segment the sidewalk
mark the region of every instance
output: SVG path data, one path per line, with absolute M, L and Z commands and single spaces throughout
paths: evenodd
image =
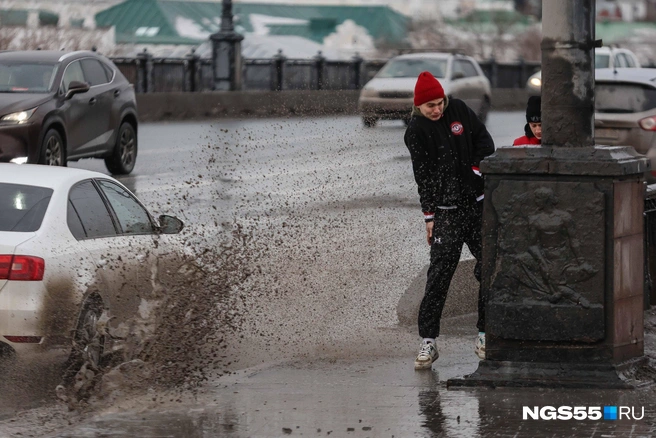
M 440 356 L 432 371 L 414 372 L 413 361 L 417 340 L 416 335 L 406 328 L 386 329 L 381 337 L 386 341 L 371 348 L 363 346 L 361 353 L 340 358 L 288 363 L 248 369 L 223 377 L 194 400 L 179 400 L 125 413 L 107 413 L 54 436 L 59 437 L 222 437 L 277 437 L 292 436 L 321 437 L 596 437 L 656 437 L 656 399 L 654 387 L 634 391 L 611 390 L 468 389 L 446 390 L 446 379 L 475 371 L 478 362 L 473 350 L 472 315 L 450 319 L 439 342 Z M 584 406 L 630 406 L 639 417 L 644 406 L 644 416 L 641 420 L 595 421 L 522 419 L 522 406 Z M 654 311 L 649 320 L 648 353 L 654 359 Z

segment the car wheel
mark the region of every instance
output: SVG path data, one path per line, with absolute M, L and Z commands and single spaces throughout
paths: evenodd
M 372 116 L 363 116 L 363 118 L 362 118 L 364 126 L 369 128 L 374 127 L 375 127 L 377 122 L 377 118 Z
M 478 116 L 481 122 L 485 124 L 491 107 L 490 99 L 486 96 L 485 96 L 482 103 Z
M 100 322 L 103 318 L 105 311 L 101 298 L 95 297 L 86 301 L 79 316 L 73 340 L 73 345 L 69 359 L 69 367 L 77 368 L 85 363 L 89 363 L 92 368 L 97 368 L 99 364 L 105 348 L 106 336 Z
M 105 158 L 105 163 L 107 168 L 111 173 L 120 175 L 129 174 L 135 166 L 137 154 L 137 136 L 134 128 L 129 122 L 123 122 L 120 126 L 115 146 L 111 156 Z
M 57 130 L 53 129 L 49 129 L 43 139 L 38 164 L 41 164 L 53 166 L 66 166 L 66 148 L 61 136 Z

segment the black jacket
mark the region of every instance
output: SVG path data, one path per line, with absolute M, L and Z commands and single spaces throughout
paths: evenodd
M 475 173 L 482 159 L 495 151 L 494 143 L 485 126 L 465 103 L 457 98 L 448 101 L 442 117 L 438 121 L 433 121 L 414 111 L 404 137 L 405 143 L 410 152 L 415 179 L 417 183 L 423 213 L 433 213 L 441 206 L 464 206 L 472 202 L 483 193 L 483 178 Z

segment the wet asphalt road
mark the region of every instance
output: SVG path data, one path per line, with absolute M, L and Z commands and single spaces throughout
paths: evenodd
M 237 312 L 244 314 L 239 340 L 229 350 L 235 361 L 225 368 L 232 373 L 209 381 L 197 395 L 173 393 L 134 395 L 113 406 L 101 409 L 92 417 L 75 418 L 65 413 L 17 415 L 12 422 L 0 422 L 0 437 L 25 435 L 67 437 L 224 437 L 335 436 L 381 437 L 572 436 L 603 437 L 656 435 L 656 404 L 653 390 L 632 391 L 445 390 L 446 379 L 474 371 L 478 361 L 473 353 L 474 321 L 471 315 L 449 319 L 439 345 L 441 355 L 432 372 L 417 373 L 411 368 L 418 342 L 414 327 L 399 327 L 395 307 L 428 259 L 424 228 L 400 122 L 385 122 L 374 129 L 364 129 L 356 116 L 331 118 L 287 119 L 145 124 L 140 127 L 139 159 L 133 175 L 119 179 L 136 193 L 153 212 L 178 215 L 193 229 L 200 224 L 213 224 L 217 234 L 202 234 L 201 239 L 214 239 L 238 222 L 265 248 L 260 262 L 263 275 L 243 287 L 249 295 Z M 522 421 L 521 406 L 586 406 L 621 405 L 645 407 L 645 419 L 618 422 L 588 421 Z M 508 145 L 523 132 L 523 113 L 492 113 L 487 125 L 497 145 Z M 106 172 L 101 161 L 85 160 L 71 165 Z M 39 422 L 52 425 L 34 429 Z M 31 417 L 31 423 L 21 423 L 22 418 Z
M 194 438 L 227 437 L 231 438 L 300 436 L 313 437 L 580 437 L 600 438 L 621 437 L 650 437 L 656 435 L 656 406 L 653 388 L 629 391 L 510 389 L 484 389 L 446 390 L 445 380 L 474 371 L 478 362 L 472 351 L 472 338 L 463 327 L 474 322 L 472 315 L 445 320 L 445 332 L 439 343 L 441 356 L 431 371 L 415 372 L 412 368 L 414 334 L 401 328 L 387 330 L 370 345 L 348 355 L 336 353 L 320 360 L 306 360 L 253 367 L 215 381 L 194 398 L 169 396 L 178 403 L 153 402 L 144 397 L 140 409 L 124 409 L 99 415 L 83 424 L 50 436 L 61 438 L 86 437 L 183 437 Z M 522 420 L 522 407 L 577 406 L 583 407 L 626 406 L 633 408 L 640 420 L 602 421 Z
M 361 204 L 363 200 L 386 202 L 384 198 L 396 186 L 402 186 L 393 194 L 416 195 L 412 175 L 407 173 L 409 160 L 403 141 L 404 125 L 397 121 L 383 121 L 374 129 L 363 128 L 358 117 L 243 120 L 224 120 L 209 122 L 183 122 L 142 124 L 139 129 L 139 151 L 136 167 L 131 175 L 117 177 L 157 213 L 165 210 L 179 214 L 193 223 L 208 218 L 201 213 L 209 205 L 220 205 L 226 217 L 267 213 L 304 202 L 317 202 L 321 207 L 321 199 L 345 205 Z M 523 114 L 519 112 L 491 113 L 488 127 L 497 145 L 508 145 L 523 132 Z M 102 160 L 87 160 L 69 163 L 69 167 L 77 167 L 108 173 Z M 416 205 L 416 196 L 404 201 Z

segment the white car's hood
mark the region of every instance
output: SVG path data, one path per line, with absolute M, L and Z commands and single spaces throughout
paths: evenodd
M 418 78 L 374 78 L 365 85 L 364 89 L 369 90 L 369 89 L 377 91 L 404 91 L 413 92 Z M 446 92 L 448 82 L 444 79 L 439 79 L 439 80 Z

